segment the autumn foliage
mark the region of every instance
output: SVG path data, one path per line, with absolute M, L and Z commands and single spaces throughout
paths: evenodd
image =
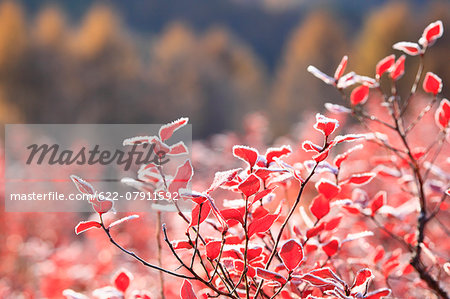
M 169 223 L 156 228 L 159 253 L 163 258 L 151 263 L 140 256 L 145 253 L 131 251 L 116 241 L 114 230 L 126 221 L 140 221 L 137 215 L 128 215 L 121 219 L 104 220 L 114 206 L 108 199 L 92 197 L 91 203 L 98 219 L 80 222 L 75 229 L 77 234 L 90 230 L 101 230 L 114 246 L 125 255 L 160 273 L 160 296 L 164 297 L 168 286 L 179 289 L 180 298 L 228 297 L 233 298 L 381 298 L 400 297 L 429 298 L 436 297 L 447 298 L 450 279 L 448 225 L 449 172 L 448 143 L 450 103 L 440 95 L 443 83 L 439 75 L 425 71 L 424 56 L 433 54 L 431 47 L 443 34 L 442 22 L 438 21 L 427 26 L 417 42 L 398 42 L 392 48 L 404 52 L 383 57 L 374 68 L 374 78 L 346 71 L 348 57 L 344 56 L 332 77 L 311 66 L 307 70 L 339 92 L 344 105 L 326 104 L 328 114 L 317 114 L 306 140 L 292 140 L 291 145 L 277 145 L 262 151 L 251 146 L 235 145 L 232 149 L 232 158 L 223 153 L 228 165 L 240 167 L 219 169 L 212 178 L 201 177 L 211 185 L 191 190 L 187 188 L 194 175 L 195 164 L 187 160 L 173 173 L 166 173 L 162 165 L 147 165 L 139 170 L 136 181 L 127 183 L 141 190 L 178 191 L 193 206 L 186 212 L 176 200 L 170 202 L 176 211 L 171 213 Z M 129 145 L 156 141 L 159 150 L 168 155 L 186 155 L 187 148 L 180 144 L 170 144 L 170 138 L 174 131 L 183 129 L 188 120 L 183 118 L 162 127 L 158 136 L 130 138 L 123 143 Z M 122 269 L 113 277 L 112 284 L 94 291 L 94 295 L 100 298 L 153 298 L 159 295 L 140 290 L 130 290 L 131 273 Z M 397 88 L 405 72 L 405 66 L 411 59 L 420 59 L 420 64 L 408 95 L 399 94 Z M 83 179 L 71 176 L 80 192 L 95 195 L 95 188 Z M 351 126 L 354 133 L 342 133 L 338 124 L 347 122 L 347 117 L 353 117 L 360 124 Z M 63 294 L 68 298 L 83 298 L 83 294 L 67 289 Z M 419 109 L 410 109 L 412 101 L 417 101 L 416 106 L 425 105 Z M 169 227 L 176 222 L 177 229 Z M 163 219 L 163 211 L 157 213 Z

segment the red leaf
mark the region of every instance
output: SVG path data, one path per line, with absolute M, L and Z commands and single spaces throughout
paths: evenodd
M 331 257 L 332 256 L 338 251 L 339 247 L 339 242 L 337 239 L 333 239 L 327 243 L 326 244 L 322 246 L 323 251 L 329 256 Z
M 401 55 L 403 56 L 400 56 L 393 66 L 390 72 L 390 77 L 395 81 L 399 79 L 404 75 L 405 69 L 405 55 Z
M 168 139 L 172 136 L 175 131 L 182 127 L 186 125 L 188 121 L 188 118 L 181 118 L 179 119 L 174 121 L 168 124 L 162 126 L 159 131 L 159 134 L 161 141 L 164 141 Z
M 192 284 L 187 280 L 185 279 L 183 282 L 180 292 L 181 299 L 197 299 L 197 298 L 194 292 Z
M 229 236 L 225 238 L 227 239 L 226 240 L 225 244 L 231 245 L 235 245 L 243 243 L 242 242 L 241 238 L 238 236 Z
M 94 228 L 100 228 L 101 226 L 101 224 L 99 222 L 95 221 L 83 221 L 79 223 L 78 224 L 75 228 L 75 231 L 77 235 L 87 230 Z
M 363 185 L 369 183 L 376 175 L 376 173 L 363 173 L 359 174 L 355 174 L 343 182 L 341 183 L 344 184 L 352 184 Z
M 324 149 L 320 146 L 315 144 L 308 140 L 302 143 L 302 148 L 307 152 L 314 152 L 318 153 Z
M 263 247 L 255 247 L 253 248 L 248 248 L 247 253 L 247 259 L 250 261 L 258 257 L 260 257 L 263 251 Z M 244 255 L 244 248 L 241 248 L 241 251 Z
M 259 207 L 254 210 L 256 211 L 253 211 L 252 215 L 254 219 L 262 218 L 263 217 L 269 214 L 269 211 L 264 208 L 263 206 L 259 206 Z
M 341 188 L 332 182 L 326 179 L 322 179 L 317 182 L 315 186 L 319 193 L 323 195 L 327 200 L 334 198 L 341 190 Z
M 342 162 L 346 160 L 350 154 L 351 153 L 356 150 L 362 149 L 363 147 L 364 146 L 360 144 L 351 148 L 345 152 L 335 157 L 337 158 L 334 159 L 334 163 L 339 169 L 341 166 Z
M 333 230 L 338 227 L 342 218 L 342 216 L 337 216 L 339 217 L 335 217 L 328 221 L 324 223 L 325 225 L 325 230 L 329 231 Z
M 377 63 L 376 68 L 376 79 L 379 80 L 383 74 L 387 71 L 389 71 L 394 64 L 395 62 L 395 55 L 392 54 L 384 58 Z
M 188 150 L 184 142 L 181 141 L 177 143 L 171 146 L 170 145 L 170 149 L 169 153 L 166 154 L 171 155 L 178 155 L 188 153 Z
M 248 228 L 248 234 L 249 238 L 256 233 L 259 233 L 267 231 L 272 225 L 278 217 L 278 215 L 274 214 L 276 215 L 267 215 L 261 218 L 254 220 L 250 224 Z
M 291 271 L 295 269 L 303 260 L 304 255 L 303 254 L 303 249 L 301 244 L 296 241 L 292 239 L 286 242 L 282 247 L 279 253 L 281 258 L 282 259 L 285 266 Z
M 374 197 L 370 205 L 370 208 L 372 212 L 372 216 L 374 216 L 377 210 L 381 208 L 386 202 L 386 197 L 387 195 L 385 191 L 379 191 Z
M 317 153 L 319 154 L 313 156 L 312 158 L 318 163 L 326 159 L 328 156 L 330 150 L 334 145 L 334 143 L 332 143 L 324 150 L 320 153 Z
M 421 38 L 418 43 L 420 43 L 425 47 L 432 45 L 435 41 L 436 40 L 442 36 L 444 31 L 442 21 L 439 20 L 430 24 L 425 28 Z
M 178 249 L 191 249 L 192 247 L 191 243 L 187 241 L 181 240 L 171 241 L 173 249 L 177 250 Z
M 389 296 L 391 293 L 392 292 L 388 289 L 380 289 L 373 292 L 368 293 L 364 298 L 365 299 L 381 299 L 381 298 Z
M 91 203 L 94 209 L 97 213 L 102 214 L 107 212 L 112 209 L 113 205 L 113 203 L 112 201 L 107 199 L 101 200 L 97 198 L 93 198 L 95 199 L 91 200 Z
M 337 135 L 330 146 L 335 146 L 333 145 L 338 144 L 344 142 L 353 142 L 353 141 L 366 138 L 366 136 L 362 134 L 348 134 L 344 135 Z
M 316 122 L 314 126 L 315 129 L 321 132 L 326 136 L 328 136 L 333 133 L 338 126 L 339 126 L 339 122 L 335 119 L 328 118 L 323 115 L 317 112 L 316 117 Z
M 233 148 L 233 155 L 249 164 L 250 168 L 254 166 L 257 160 L 258 156 L 258 151 L 255 149 L 250 147 L 239 145 L 235 145 Z
M 206 202 L 208 199 L 206 195 L 202 193 L 194 191 L 190 191 L 192 192 L 187 192 L 180 194 L 184 197 L 182 198 L 187 198 L 191 199 L 194 203 L 199 204 Z
M 251 173 L 243 182 L 239 184 L 238 189 L 247 197 L 248 197 L 256 193 L 260 188 L 260 182 L 259 178 L 255 175 Z
M 412 273 L 414 271 L 414 267 L 410 264 L 409 264 L 405 265 L 405 266 L 402 272 L 402 275 L 406 275 Z
M 439 93 L 442 89 L 442 81 L 440 77 L 431 72 L 427 72 L 424 79 L 423 84 L 423 88 L 425 92 L 431 93 L 435 95 Z
M 212 183 L 207 192 L 208 193 L 209 193 L 215 190 L 226 183 L 232 181 L 237 175 L 241 170 L 241 168 L 237 168 L 239 169 L 233 169 L 221 172 L 216 172 Z
M 114 284 L 116 288 L 117 289 L 123 293 L 125 293 L 125 292 L 128 288 L 132 279 L 132 275 L 127 271 L 123 270 L 118 273 L 117 274 L 113 280 Z
M 158 137 L 150 137 L 149 142 L 150 143 L 154 145 L 154 146 L 153 150 L 156 155 L 162 157 L 163 154 L 168 154 L 170 151 L 170 147 L 159 139 Z
M 246 208 L 244 207 L 240 209 L 239 209 L 232 208 L 221 210 L 221 214 L 226 222 L 231 226 L 237 224 L 235 223 L 239 223 L 243 224 L 244 223 L 243 218 L 243 210 Z
M 360 214 L 361 212 L 359 208 L 354 206 L 350 206 L 346 205 L 348 206 L 342 206 L 342 208 L 343 208 L 349 212 L 349 213 L 354 214 Z
M 369 93 L 369 87 L 366 85 L 362 85 L 358 87 L 354 88 L 350 96 L 350 100 L 352 105 L 363 104 L 367 101 Z
M 307 230 L 306 235 L 307 238 L 311 238 L 317 235 L 324 230 L 325 226 L 323 222 L 319 225 L 314 227 Z
M 290 146 L 288 145 L 289 146 L 284 146 L 277 148 L 271 148 L 267 149 L 265 156 L 266 156 L 267 164 L 268 165 L 275 160 L 273 159 L 276 158 L 280 158 L 284 156 L 286 156 L 292 153 L 292 150 Z
M 310 271 L 308 274 L 313 275 L 320 278 L 325 279 L 332 279 L 340 281 L 340 278 L 328 267 L 323 267 L 325 268 L 321 268 Z
M 312 274 L 308 273 L 300 277 L 303 280 L 314 286 L 320 287 L 323 286 L 331 285 L 332 283 L 332 281 L 328 280 Z
M 314 199 L 310 207 L 310 209 L 313 215 L 319 220 L 328 214 L 330 210 L 329 200 L 324 197 L 320 195 Z
M 442 129 L 443 129 L 447 127 L 450 121 L 450 102 L 446 99 L 442 99 L 438 108 L 436 111 L 435 116 L 435 120 L 437 125 Z
M 277 282 L 283 285 L 286 283 L 286 279 L 281 275 L 275 272 L 269 271 L 262 268 L 257 268 L 256 271 L 256 275 L 261 278 L 266 280 L 273 281 Z
M 336 81 L 340 79 L 345 71 L 347 65 L 348 57 L 346 56 L 344 56 L 341 61 L 336 70 L 334 76 L 334 78 Z
M 259 200 L 263 198 L 272 192 L 278 187 L 276 186 L 274 186 L 274 187 L 266 189 L 263 190 L 255 194 L 255 196 L 252 202 L 252 204 Z
M 375 250 L 375 254 L 373 260 L 374 263 L 376 263 L 380 261 L 384 256 L 385 252 L 384 248 L 381 246 L 377 246 L 377 248 Z
M 393 45 L 393 47 L 394 49 L 402 51 L 407 54 L 413 56 L 415 56 L 422 53 L 422 52 L 418 44 L 410 42 L 399 42 Z
M 358 271 L 355 277 L 352 287 L 351 287 L 353 292 L 353 289 L 359 287 L 364 286 L 364 288 L 361 290 L 365 290 L 365 287 L 369 282 L 370 280 L 374 278 L 374 275 L 373 275 L 371 270 L 367 268 L 366 268 Z
M 169 186 L 168 190 L 173 194 L 181 189 L 185 189 L 187 186 L 192 177 L 193 173 L 193 169 L 190 160 L 186 160 L 182 165 L 178 167 L 175 176 L 171 182 Z
M 74 175 L 71 175 L 70 177 L 79 191 L 80 192 L 85 194 L 89 194 L 94 195 L 96 192 L 92 185 L 79 177 Z
M 216 259 L 219 256 L 221 247 L 221 241 L 210 241 L 210 242 L 206 244 L 206 256 L 212 260 Z
M 201 204 L 196 204 L 192 210 L 191 217 L 191 221 L 189 227 L 197 226 L 199 224 L 198 222 L 199 218 L 200 206 L 202 206 L 201 211 L 200 219 L 200 223 L 202 223 L 208 216 L 210 212 L 211 208 L 212 207 L 208 204 L 204 204 L 200 205 Z
M 234 266 L 236 270 L 240 273 L 242 273 L 244 270 L 244 262 L 241 260 L 235 260 L 234 262 Z M 248 270 L 247 275 L 250 277 L 254 277 L 256 275 L 256 271 L 254 267 L 250 266 L 248 266 Z

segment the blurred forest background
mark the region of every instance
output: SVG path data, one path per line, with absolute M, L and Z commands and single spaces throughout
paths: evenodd
M 388 54 L 393 53 L 392 44 L 401 40 L 416 41 L 427 24 L 438 19 L 442 20 L 447 31 L 449 27 L 450 1 L 361 1 L 229 0 L 167 1 L 147 0 L 125 1 L 121 0 L 101 1 L 76 0 L 50 1 L 25 0 L 0 2 L 0 119 L 5 123 L 164 123 L 182 116 L 190 116 L 195 138 L 203 138 L 218 132 L 241 129 L 243 116 L 252 111 L 261 111 L 271 120 L 272 134 L 284 133 L 307 112 L 320 110 L 325 101 L 339 102 L 337 93 L 306 72 L 307 65 L 312 64 L 331 75 L 343 55 L 350 55 L 349 67 L 362 75 L 374 76 L 376 62 Z M 443 78 L 449 78 L 450 35 L 445 33 L 443 39 L 431 50 L 433 54 L 427 57 L 426 66 Z M 407 68 L 417 68 L 417 60 L 411 59 L 407 61 Z M 413 78 L 406 77 L 401 80 L 409 85 Z

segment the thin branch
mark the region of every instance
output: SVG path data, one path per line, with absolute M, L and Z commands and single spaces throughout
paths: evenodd
M 274 257 L 277 250 L 277 248 L 282 236 L 282 234 L 288 222 L 292 216 L 301 199 L 301 197 L 307 184 L 314 174 L 317 167 L 319 163 L 316 163 L 314 167 L 308 176 L 305 180 L 301 185 L 298 195 L 294 204 L 291 208 L 285 220 L 281 226 L 272 251 L 266 264 L 265 268 L 266 270 L 269 268 L 270 264 Z M 264 280 L 265 279 L 261 279 L 261 280 L 254 296 L 256 298 L 259 293 L 261 290 Z M 325 145 L 327 141 L 325 139 Z
M 190 280 L 195 278 L 171 271 L 158 266 L 152 264 L 146 261 L 134 253 L 124 248 L 115 241 L 112 237 L 108 228 L 105 227 L 102 217 L 100 215 L 101 225 L 101 226 L 105 232 L 109 239 L 112 244 L 113 244 L 122 251 L 140 262 L 144 265 L 148 267 L 177 277 L 186 279 Z

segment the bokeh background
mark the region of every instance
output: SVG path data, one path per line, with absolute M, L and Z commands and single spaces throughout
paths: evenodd
M 201 0 L 193 2 L 181 0 L 91 1 L 47 1 L 25 0 L 20 2 L 8 1 L 0 3 L 0 118 L 3 123 L 19 122 L 32 123 L 163 123 L 183 115 L 191 118 L 196 138 L 203 138 L 222 131 L 242 129 L 242 117 L 250 112 L 261 111 L 272 121 L 271 134 L 286 133 L 292 123 L 301 120 L 305 111 L 322 109 L 324 101 L 336 101 L 336 93 L 306 72 L 306 67 L 311 63 L 327 73 L 332 73 L 344 54 L 350 55 L 349 67 L 360 74 L 374 76 L 374 64 L 384 56 L 393 52 L 391 44 L 403 40 L 416 41 L 427 24 L 437 19 L 443 19 L 444 28 L 449 28 L 450 5 L 448 1 L 379 1 L 223 0 Z M 426 64 L 443 78 L 449 76 L 448 58 L 450 38 L 446 33 L 427 58 Z M 416 67 L 412 61 L 407 67 Z
M 200 140 L 193 145 L 192 154 L 199 190 L 208 186 L 212 172 L 240 166 L 230 153 L 231 146 L 238 143 L 263 148 L 279 137 L 301 131 L 296 123 L 303 121 L 303 128 L 311 128 L 311 123 L 304 124 L 318 111 L 323 111 L 323 102 L 340 102 L 339 95 L 306 71 L 307 65 L 314 65 L 331 75 L 343 55 L 349 55 L 349 68 L 362 75 L 374 76 L 376 63 L 386 55 L 393 53 L 392 44 L 399 41 L 417 41 L 426 25 L 438 19 L 443 20 L 445 31 L 450 29 L 450 1 L 419 0 L 410 1 L 298 0 L 118 0 L 104 1 L 72 0 L 50 1 L 0 1 L 0 120 L 4 123 L 165 123 L 183 116 L 190 117 L 194 138 Z M 108 284 L 113 272 L 124 266 L 135 274 L 135 285 L 158 295 L 157 274 L 147 270 L 117 252 L 100 232 L 91 231 L 76 238 L 73 229 L 78 222 L 93 217 L 88 213 L 81 214 L 45 213 L 6 213 L 0 207 L 0 298 L 61 298 L 62 289 L 71 288 L 87 294 L 94 289 Z M 151 260 L 155 258 L 155 214 L 143 217 L 139 222 L 118 230 L 117 237 L 124 246 L 136 249 L 143 257 Z M 426 58 L 426 71 L 431 70 L 444 79 L 443 95 L 448 95 L 450 34 L 445 33 Z M 407 94 L 417 67 L 418 59 L 406 59 L 407 72 L 399 91 Z M 167 298 L 176 298 L 179 286 L 167 285 Z M 3 181 L 0 187 L 1 205 L 3 200 Z M 4 161 L 0 160 L 0 170 L 3 175 Z

